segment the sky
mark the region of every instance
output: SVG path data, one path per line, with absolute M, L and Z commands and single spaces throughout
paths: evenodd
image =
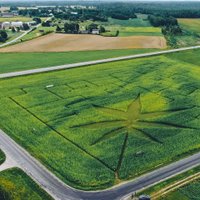
M 184 1 L 191 2 L 191 0 L 118 0 L 117 1 Z M 0 2 L 7 2 L 5 1 L 9 2 L 7 1 L 12 2 L 14 2 L 19 1 L 17 2 L 22 1 L 26 1 L 27 2 L 27 0 L 5 0 L 0 0 Z M 28 1 L 59 1 L 59 0 L 29 0 Z M 116 0 L 93 0 L 94 1 L 114 1 Z M 74 1 L 72 0 L 65 0 L 66 1 Z M 200 1 L 200 0 L 192 0 L 193 1 Z M 63 0 L 61 0 L 60 1 L 63 1 L 65 1 Z M 89 1 L 93 1 L 91 0 L 89 0 Z

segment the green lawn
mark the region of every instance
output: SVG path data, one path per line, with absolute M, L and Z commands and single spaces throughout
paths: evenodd
M 107 188 L 122 181 L 130 179 L 155 168 L 181 158 L 198 150 L 200 141 L 199 128 L 200 102 L 199 81 L 200 69 L 194 62 L 190 63 L 164 56 L 123 61 L 54 72 L 8 79 L 0 80 L 0 127 L 65 182 L 74 187 L 87 190 Z
M 21 16 L 17 16 L 15 17 L 10 17 L 8 18 L 4 17 L 0 17 L 0 22 L 13 22 L 17 21 L 28 22 L 33 21 L 33 18 L 29 17 Z M 47 19 L 47 18 L 44 17 L 40 19 L 44 20 L 43 21 Z
M 40 26 L 40 27 L 35 30 L 34 30 L 30 32 L 22 38 L 22 41 L 32 40 L 33 39 L 47 34 L 50 33 L 54 32 L 56 28 L 54 27 L 44 27 Z
M 136 54 L 149 52 L 156 51 L 156 49 L 129 49 L 125 50 L 114 50 L 92 51 L 70 52 L 57 53 L 59 52 L 51 53 L 0 53 L 0 73 L 4 73 L 8 72 L 24 70 L 39 68 L 59 65 L 88 61 L 107 58 Z
M 3 200 L 54 200 L 44 191 L 30 178 L 22 171 L 20 169 L 14 168 L 1 172 L 0 173 L 0 199 Z
M 28 17 L 18 16 L 14 17 L 10 17 L 8 18 L 4 17 L 0 17 L 0 22 L 8 22 L 6 21 L 11 22 L 20 21 L 24 22 L 28 22 L 32 21 L 32 18 Z
M 5 160 L 5 155 L 0 149 L 0 166 Z

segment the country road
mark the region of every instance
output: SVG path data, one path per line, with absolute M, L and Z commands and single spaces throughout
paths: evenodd
M 167 50 L 157 52 L 147 53 L 134 55 L 118 57 L 114 58 L 103 59 L 94 61 L 81 62 L 79 63 L 69 64 L 51 67 L 42 68 L 38 69 L 26 70 L 24 71 L 12 72 L 1 74 L 0 75 L 0 79 L 3 78 L 7 78 L 19 76 L 34 74 L 39 73 L 48 72 L 52 71 L 68 69 L 72 68 L 81 67 L 92 65 L 107 63 L 117 61 L 121 61 L 125 60 L 132 59 L 140 58 L 153 56 L 178 52 L 195 49 L 199 49 L 200 47 L 200 46 L 194 46 L 190 47 L 181 48 L 177 49 Z
M 23 170 L 31 177 L 45 190 L 56 200 L 119 200 L 126 196 L 126 195 L 152 185 L 158 182 L 171 177 L 194 167 L 200 164 L 200 153 L 195 154 L 191 156 L 163 167 L 137 178 L 137 179 L 130 181 L 107 190 L 101 191 L 88 192 L 74 189 L 66 185 L 41 164 L 7 135 L 2 131 L 0 129 L 0 147 L 5 153 L 7 157 L 11 158 L 15 162 L 17 167 L 21 168 Z

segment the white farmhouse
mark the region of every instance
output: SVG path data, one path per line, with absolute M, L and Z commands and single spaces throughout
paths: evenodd
M 93 29 L 92 31 L 92 35 L 93 34 L 99 35 L 100 33 L 99 29 Z

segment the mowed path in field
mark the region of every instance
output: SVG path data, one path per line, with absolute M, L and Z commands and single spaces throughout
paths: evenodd
M 161 49 L 166 47 L 166 41 L 164 37 L 158 36 L 140 36 L 118 37 L 104 37 L 96 35 L 86 35 L 64 34 L 58 34 L 54 33 L 36 39 L 4 48 L 0 49 L 0 52 L 55 52 L 72 51 L 97 50 L 114 49 L 118 49 L 141 48 L 159 48 Z

